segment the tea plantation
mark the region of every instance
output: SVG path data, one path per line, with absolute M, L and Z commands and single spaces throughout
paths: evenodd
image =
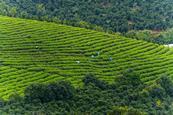
M 99 79 L 109 81 L 107 82 L 112 82 L 116 76 L 119 76 L 125 70 L 129 69 L 133 69 L 140 74 L 141 80 L 146 84 L 150 86 L 154 84 L 156 80 L 164 74 L 170 76 L 168 77 L 173 77 L 173 50 L 170 48 L 156 44 L 140 40 L 136 40 L 127 38 L 117 35 L 113 35 L 105 33 L 84 29 L 51 23 L 31 20 L 12 18 L 0 16 L 0 96 L 4 99 L 8 99 L 10 95 L 15 92 L 23 95 L 24 88 L 31 84 L 36 83 L 47 83 L 55 81 L 62 80 L 70 81 L 75 87 L 79 87 L 83 85 L 81 81 L 83 76 L 89 73 L 95 74 Z

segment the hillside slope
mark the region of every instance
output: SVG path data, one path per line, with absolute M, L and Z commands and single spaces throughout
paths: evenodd
M 161 46 L 156 44 L 150 43 L 143 41 L 134 40 L 119 36 L 78 28 L 60 25 L 52 23 L 21 19 L 12 18 L 0 16 L 0 97 L 7 99 L 9 95 L 13 94 L 15 92 L 22 94 L 25 87 L 33 83 L 43 83 L 55 81 L 60 80 L 64 80 L 71 81 L 76 87 L 81 86 L 81 78 L 87 73 L 91 73 L 96 75 L 101 79 L 112 82 L 116 76 L 120 75 L 122 71 L 131 68 L 138 72 L 141 76 L 142 81 L 143 81 L 147 84 L 151 84 L 159 77 L 163 74 L 166 74 L 173 78 L 173 51 L 167 47 Z

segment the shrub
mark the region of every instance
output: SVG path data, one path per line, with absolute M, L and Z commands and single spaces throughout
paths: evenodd
M 173 83 L 170 78 L 169 78 L 166 76 L 162 76 L 157 82 L 163 87 L 167 94 L 171 96 L 172 98 L 173 96 Z
M 107 89 L 108 87 L 107 83 L 106 83 L 103 81 L 99 80 L 92 74 L 88 74 L 84 77 L 83 81 L 85 85 L 92 84 L 93 84 L 97 87 L 101 89 Z
M 72 87 L 70 83 L 62 81 L 63 82 L 55 83 L 50 83 L 49 85 L 39 84 L 34 84 L 26 88 L 25 93 L 25 99 L 29 102 L 33 102 L 34 100 L 38 100 L 42 102 L 42 103 L 45 102 L 49 102 L 53 100 L 64 100 L 69 99 L 73 97 L 74 93 L 75 92 L 74 87 Z

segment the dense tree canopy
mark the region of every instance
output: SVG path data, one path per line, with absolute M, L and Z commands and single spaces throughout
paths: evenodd
M 94 24 L 102 27 L 106 30 L 111 30 L 115 32 L 126 32 L 132 29 L 139 30 L 146 29 L 159 30 L 163 30 L 167 28 L 173 27 L 172 18 L 173 20 L 173 5 L 172 7 L 173 1 L 171 0 L 105 0 L 50 0 L 0 0 L 0 13 L 5 15 L 14 16 L 25 18 L 29 18 L 50 21 L 61 22 L 72 25 L 79 26 L 82 21 L 86 22 L 85 25 L 90 24 Z

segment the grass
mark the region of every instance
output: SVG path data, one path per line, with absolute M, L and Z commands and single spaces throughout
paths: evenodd
M 137 71 L 140 75 L 141 79 L 148 85 L 152 85 L 157 78 L 164 74 L 173 77 L 173 50 L 167 47 L 161 46 L 160 45 L 143 41 L 126 38 L 118 35 L 113 35 L 105 33 L 84 29 L 56 24 L 54 23 L 43 22 L 31 20 L 12 18 L 0 16 L 0 97 L 8 100 L 9 96 L 15 92 L 22 95 L 25 87 L 33 83 L 46 83 L 55 81 L 60 80 L 66 80 L 71 82 L 77 87 L 82 85 L 81 82 L 82 77 L 87 73 L 92 73 L 101 79 L 111 82 L 117 76 L 121 74 L 121 72 L 127 69 L 132 68 Z

